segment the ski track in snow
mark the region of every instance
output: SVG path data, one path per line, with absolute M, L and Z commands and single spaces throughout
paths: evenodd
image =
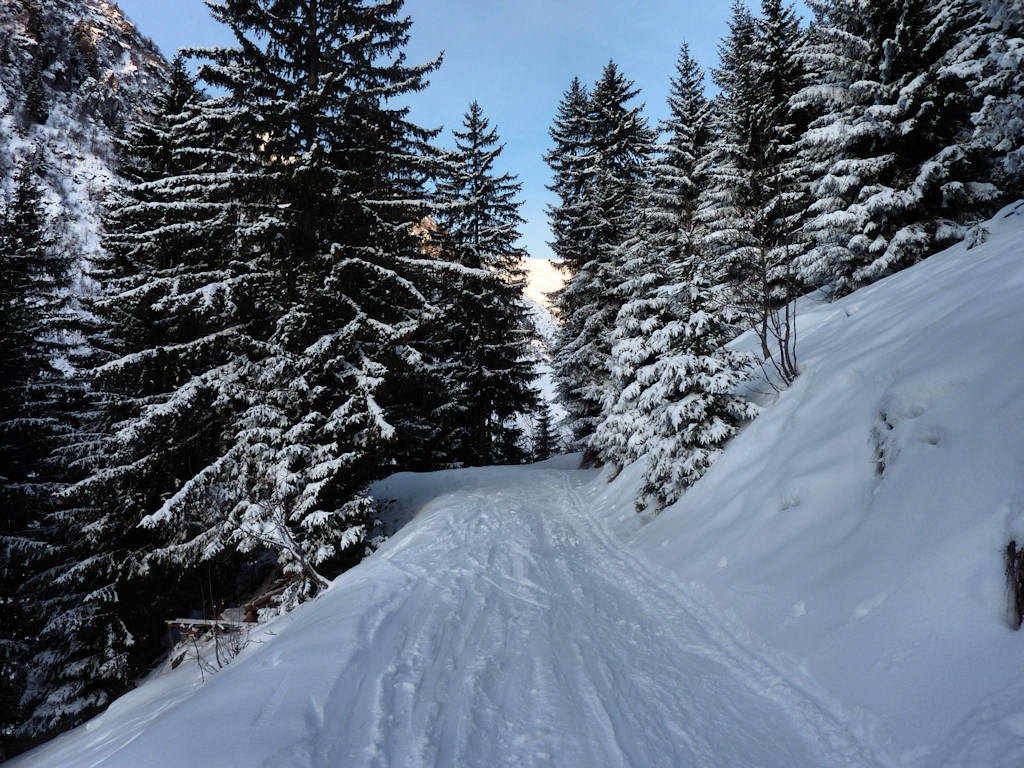
M 843 724 L 852 720 L 837 707 L 788 682 L 800 674 L 786 674 L 686 590 L 680 590 L 632 556 L 591 518 L 570 472 L 533 471 L 517 483 L 455 494 L 435 515 L 429 537 L 417 536 L 381 560 L 409 578 L 365 630 L 361 645 L 366 652 L 342 671 L 323 709 L 341 717 L 336 728 L 315 727 L 295 745 L 289 745 L 264 765 L 277 765 L 301 755 L 301 765 L 432 766 L 557 765 L 603 766 L 768 765 L 874 765 L 888 762 Z M 402 649 L 398 658 L 372 652 L 380 647 Z
M 854 729 L 857 719 L 710 604 L 707 592 L 674 584 L 670 573 L 642 562 L 595 519 L 583 491 L 593 472 L 522 468 L 470 470 L 471 484 L 443 493 L 378 554 L 339 580 L 333 589 L 263 645 L 224 670 L 174 708 L 155 716 L 119 748 L 96 743 L 83 750 L 66 741 L 64 751 L 78 760 L 61 765 L 125 766 L 185 764 L 215 753 L 218 765 L 278 767 L 494 766 L 803 766 L 888 765 L 893 762 L 872 743 L 869 729 Z M 45 747 L 36 754 L 47 766 Z

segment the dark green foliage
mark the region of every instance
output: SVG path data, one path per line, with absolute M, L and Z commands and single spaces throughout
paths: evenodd
M 47 223 L 33 157 L 21 165 L 12 198 L 6 204 L 0 231 L 0 680 L 3 686 L 0 695 L 0 750 L 15 740 L 15 731 L 25 714 L 22 698 L 27 686 L 32 645 L 41 626 L 39 603 L 32 591 L 25 588 L 52 555 L 47 532 L 55 494 L 61 486 L 61 475 L 54 455 L 69 421 L 66 406 L 70 390 L 65 375 L 51 364 L 61 353 L 59 334 L 65 309 L 68 261 L 47 234 Z
M 25 92 L 24 103 L 25 112 L 32 121 L 41 124 L 46 122 L 49 114 L 49 107 L 42 77 L 42 65 L 38 55 L 33 60 L 27 79 L 24 85 Z
M 128 687 L 132 679 L 161 649 L 160 623 L 173 606 L 184 604 L 174 571 L 148 569 L 143 557 L 157 543 L 137 525 L 176 490 L 192 466 L 209 454 L 210 423 L 218 411 L 201 390 L 183 398 L 175 389 L 213 367 L 211 356 L 225 357 L 226 349 L 213 353 L 189 309 L 214 297 L 188 297 L 202 285 L 206 263 L 190 260 L 201 249 L 196 237 L 190 251 L 184 238 L 171 234 L 185 221 L 183 207 L 195 197 L 166 182 L 183 168 L 175 146 L 182 141 L 188 105 L 198 96 L 179 64 L 121 143 L 122 172 L 132 183 L 110 196 L 105 223 L 104 251 L 92 258 L 92 276 L 104 289 L 83 299 L 91 320 L 77 329 L 88 338 L 89 358 L 76 361 L 81 368 L 90 368 L 88 399 L 78 404 L 61 452 L 69 478 L 78 481 L 62 493 L 47 534 L 54 548 L 46 568 L 28 586 L 38 598 L 43 622 L 37 641 L 32 676 L 31 716 L 20 732 L 33 740 L 80 722 Z M 209 228 L 203 235 L 204 254 L 216 256 L 216 234 Z
M 633 83 L 624 77 L 613 62 L 608 63 L 592 92 L 582 124 L 585 134 L 577 156 L 570 153 L 571 144 L 563 137 L 575 135 L 581 90 L 574 84 L 565 98 L 555 130 L 556 148 L 547 160 L 562 178 L 556 185 L 564 204 L 552 212 L 559 242 L 554 245 L 556 253 L 568 255 L 569 283 L 556 297 L 555 305 L 561 324 L 553 363 L 561 397 L 568 411 L 575 441 L 584 447 L 596 428 L 611 395 L 610 378 L 611 331 L 621 302 L 617 289 L 623 278 L 621 245 L 631 232 L 637 212 L 653 136 L 641 114 L 641 107 L 627 105 L 639 94 Z
M 533 445 L 533 461 L 539 461 L 546 460 L 559 452 L 560 443 L 550 404 L 543 404 L 535 421 Z
M 275 549 L 293 587 L 282 599 L 287 605 L 320 589 L 302 559 L 329 577 L 363 557 L 371 507 L 364 490 L 370 482 L 388 472 L 388 454 L 403 436 L 401 419 L 409 414 L 404 384 L 421 363 L 409 343 L 428 307 L 419 287 L 431 265 L 412 229 L 427 213 L 422 184 L 431 167 L 421 151 L 430 134 L 407 121 L 407 110 L 389 100 L 422 88 L 435 63 L 410 67 L 401 55 L 411 22 L 399 15 L 402 3 L 324 2 L 230 2 L 212 6 L 214 17 L 233 28 L 239 46 L 201 51 L 200 78 L 225 94 L 204 103 L 200 114 L 206 122 L 223 127 L 222 146 L 232 159 L 228 171 L 206 175 L 205 183 L 222 187 L 239 206 L 238 248 L 254 278 L 256 316 L 247 331 L 254 349 L 237 360 L 228 378 L 236 409 L 226 452 L 196 475 L 150 524 L 180 526 L 214 494 L 216 525 L 182 543 L 201 550 L 207 537 L 247 549 Z
M 573 79 L 568 90 L 564 93 L 550 132 L 554 146 L 545 156 L 545 160 L 551 169 L 554 177 L 549 189 L 559 197 L 559 204 L 548 208 L 548 214 L 553 240 L 550 245 L 557 259 L 571 275 L 576 274 L 586 262 L 584 227 L 589 216 L 584 198 L 588 157 L 590 99 L 587 90 L 578 77 Z
M 455 131 L 456 149 L 444 158 L 437 186 L 438 226 L 433 238 L 443 257 L 454 265 L 444 276 L 437 302 L 439 309 L 433 343 L 434 373 L 446 395 L 436 412 L 441 439 L 448 445 L 446 462 L 461 465 L 517 463 L 524 458 L 523 437 L 513 417 L 534 411 L 537 396 L 531 385 L 534 374 L 530 342 L 532 334 L 523 297 L 525 252 L 516 245 L 522 220 L 518 213 L 520 186 L 510 174 L 499 174 L 494 167 L 502 150 L 496 129 L 492 128 L 475 101 L 463 119 L 463 131 Z

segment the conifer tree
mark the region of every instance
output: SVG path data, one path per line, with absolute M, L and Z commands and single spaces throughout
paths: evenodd
M 8 202 L 0 229 L 0 511 L 0 679 L 3 683 L 0 745 L 16 740 L 16 728 L 25 716 L 25 694 L 28 689 L 32 645 L 43 624 L 42 604 L 33 590 L 25 588 L 50 560 L 54 546 L 49 530 L 55 498 L 65 479 L 55 455 L 64 435 L 69 387 L 64 373 L 56 367 L 64 351 L 61 336 L 67 302 L 68 260 L 49 237 L 41 190 L 36 177 L 36 160 L 30 157 L 17 173 L 12 199 Z
M 555 427 L 552 412 L 550 405 L 543 405 L 536 420 L 533 456 L 533 461 L 542 461 L 550 458 L 559 451 L 559 439 Z
M 635 234 L 623 244 L 625 279 L 619 289 L 624 303 L 616 319 L 612 351 L 612 366 L 615 400 L 593 437 L 603 461 L 621 465 L 638 459 L 645 451 L 652 430 L 651 412 L 661 404 L 637 383 L 637 372 L 668 352 L 673 344 L 685 341 L 677 326 L 685 321 L 686 303 L 679 299 L 700 255 L 703 228 L 697 209 L 708 172 L 708 146 L 712 136 L 712 109 L 703 92 L 703 74 L 684 44 L 670 85 L 669 116 L 660 126 L 666 137 L 651 162 L 646 204 L 638 217 Z
M 985 177 L 984 164 L 964 149 L 970 135 L 970 115 L 977 110 L 981 95 L 969 69 L 951 66 L 968 31 L 978 22 L 980 7 L 969 0 L 902 0 L 898 2 L 835 0 L 815 5 L 817 20 L 807 56 L 815 71 L 815 81 L 797 97 L 817 114 L 803 141 L 809 164 L 824 168 L 813 184 L 806 228 L 815 245 L 801 261 L 802 279 L 813 285 L 830 284 L 839 296 L 909 265 L 962 237 L 968 224 L 985 217 L 999 198 L 999 192 Z
M 647 446 L 650 456 L 637 505 L 640 510 L 652 503 L 658 511 L 677 500 L 685 490 L 699 479 L 715 461 L 726 441 L 735 434 L 740 423 L 756 415 L 756 407 L 733 393 L 749 364 L 748 356 L 724 348 L 731 331 L 717 308 L 719 304 L 702 266 L 698 266 L 688 281 L 686 322 L 678 329 L 682 339 L 648 366 L 638 370 L 637 382 L 658 406 L 653 414 L 653 430 Z
M 1004 194 L 1004 200 L 1024 196 L 1024 6 L 1010 2 L 986 2 L 987 16 L 976 23 L 969 40 L 960 46 L 949 67 L 978 72 L 977 92 L 982 95 L 981 107 L 971 116 L 975 127 L 972 142 L 992 164 L 992 176 Z
M 755 77 L 758 34 L 754 17 L 741 1 L 734 0 L 728 35 L 719 46 L 720 66 L 712 72 L 714 81 L 721 91 L 716 101 L 715 141 L 711 150 L 712 168 L 702 201 L 701 217 L 706 224 L 705 248 L 720 279 L 732 286 L 741 286 L 749 282 L 757 254 L 757 210 L 754 199 L 755 183 L 751 173 L 756 160 L 748 153 L 756 148 L 753 141 L 760 98 Z
M 401 381 L 422 359 L 408 344 L 429 306 L 421 290 L 431 264 L 412 229 L 428 211 L 422 181 L 432 167 L 422 148 L 432 134 L 413 125 L 393 100 L 423 87 L 436 62 L 410 67 L 401 54 L 412 22 L 400 16 L 401 2 L 308 2 L 285 14 L 270 0 L 230 0 L 210 5 L 215 18 L 233 30 L 237 46 L 198 50 L 201 79 L 225 94 L 203 102 L 199 115 L 209 125 L 222 126 L 220 150 L 231 161 L 228 170 L 208 173 L 204 182 L 237 202 L 237 246 L 256 287 L 251 295 L 258 312 L 246 329 L 253 347 L 236 361 L 230 374 L 232 407 L 237 409 L 224 452 L 199 470 L 143 522 L 182 531 L 181 542 L 155 556 L 184 557 L 232 543 L 244 550 L 275 551 L 288 587 L 280 598 L 283 606 L 319 592 L 325 580 L 364 556 L 371 507 L 365 488 L 388 470 L 388 453 L 405 432 L 395 416 L 409 412 Z M 199 513 L 215 516 L 216 524 L 191 531 L 189 523 Z
M 456 149 L 445 158 L 437 185 L 439 211 L 438 246 L 455 267 L 445 281 L 438 320 L 441 342 L 435 347 L 436 371 L 449 395 L 438 414 L 449 449 L 449 460 L 459 464 L 515 463 L 523 459 L 522 436 L 512 417 L 532 412 L 536 406 L 530 345 L 532 334 L 523 295 L 525 276 L 522 263 L 527 254 L 516 245 L 522 220 L 517 199 L 521 187 L 509 173 L 498 174 L 494 167 L 502 151 L 496 129 L 491 128 L 478 103 L 474 101 L 463 119 L 464 131 L 455 131 Z
M 791 107 L 791 98 L 803 84 L 806 70 L 798 55 L 803 35 L 792 7 L 784 7 L 780 0 L 763 0 L 760 17 L 754 18 L 739 2 L 734 5 L 731 32 L 722 47 L 722 65 L 714 74 L 722 93 L 719 101 L 718 128 L 705 214 L 708 224 L 707 246 L 716 263 L 719 279 L 728 289 L 725 298 L 759 334 L 764 358 L 773 360 L 783 382 L 789 382 L 796 374 L 790 303 L 795 296 L 791 265 L 804 249 L 800 221 L 808 181 L 795 143 L 802 132 L 801 118 Z
M 590 99 L 586 88 L 576 76 L 563 96 L 550 132 L 554 145 L 544 156 L 554 176 L 553 182 L 548 188 L 558 196 L 559 203 L 548 208 L 549 221 L 554 238 L 550 245 L 562 269 L 571 276 L 576 274 L 588 260 L 583 249 L 585 241 L 583 231 L 588 213 L 584 198 L 587 177 L 584 173 L 588 159 Z
M 104 250 L 92 259 L 92 277 L 102 288 L 83 299 L 93 321 L 87 329 L 90 352 L 89 396 L 63 451 L 78 481 L 64 493 L 51 538 L 61 543 L 60 550 L 32 585 L 43 598 L 46 622 L 39 635 L 32 676 L 32 713 L 21 732 L 34 738 L 78 723 L 127 687 L 133 675 L 159 653 L 160 632 L 154 631 L 170 612 L 187 605 L 178 586 L 183 570 L 150 569 L 145 560 L 159 541 L 138 524 L 178 490 L 193 469 L 214 457 L 223 425 L 216 402 L 221 371 L 229 356 L 230 341 L 222 331 L 233 324 L 223 286 L 223 226 L 219 232 L 202 191 L 188 174 L 197 168 L 184 157 L 183 146 L 193 148 L 203 139 L 190 120 L 199 95 L 179 60 L 150 104 L 138 115 L 121 146 L 121 172 L 128 183 L 114 192 L 106 204 Z
M 34 58 L 25 84 L 24 108 L 30 119 L 39 124 L 45 123 L 49 114 L 49 108 L 42 78 L 42 65 L 38 53 Z
M 66 281 L 68 263 L 47 234 L 41 190 L 35 176 L 35 162 L 30 160 L 23 164 L 16 177 L 14 194 L 6 207 L 0 238 L 2 273 L 0 279 L 0 457 L 3 479 L 2 505 L 7 523 L 15 521 L 22 526 L 41 520 L 35 510 L 53 488 L 37 486 L 38 480 L 51 475 L 43 467 L 53 446 L 49 443 L 53 414 L 47 412 L 55 372 L 50 359 L 58 346 L 53 338 L 62 300 L 60 292 Z
M 622 281 L 620 247 L 633 230 L 633 217 L 637 214 L 653 136 L 641 114 L 641 107 L 627 105 L 639 93 L 634 84 L 623 76 L 613 61 L 608 63 L 590 96 L 585 151 L 573 164 L 578 170 L 581 193 L 578 208 L 581 214 L 576 247 L 579 267 L 556 298 L 555 306 L 561 321 L 553 363 L 560 394 L 569 414 L 570 425 L 577 443 L 586 447 L 613 395 L 610 377 L 611 332 L 621 303 L 617 290 Z

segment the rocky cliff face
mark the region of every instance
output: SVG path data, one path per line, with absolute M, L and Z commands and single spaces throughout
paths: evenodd
M 131 113 L 148 92 L 153 90 L 167 65 L 152 41 L 142 37 L 116 4 L 99 0 L 0 0 L 0 199 L 6 201 L 11 192 L 15 171 L 27 160 L 37 161 L 41 181 L 46 191 L 53 236 L 80 262 L 97 248 L 98 207 L 113 180 L 114 155 L 112 140 L 131 118 Z

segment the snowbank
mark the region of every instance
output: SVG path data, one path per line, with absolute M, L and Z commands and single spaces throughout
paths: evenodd
M 1024 633 L 1011 631 L 1005 618 L 1003 550 L 1010 538 L 1024 539 L 1024 202 L 1007 208 L 987 226 L 987 241 L 970 250 L 964 243 L 837 302 L 804 309 L 799 321 L 800 378 L 733 442 L 712 470 L 676 504 L 635 536 L 634 545 L 685 580 L 700 581 L 768 643 L 787 652 L 845 703 L 875 713 L 905 760 L 923 765 L 1024 765 Z

